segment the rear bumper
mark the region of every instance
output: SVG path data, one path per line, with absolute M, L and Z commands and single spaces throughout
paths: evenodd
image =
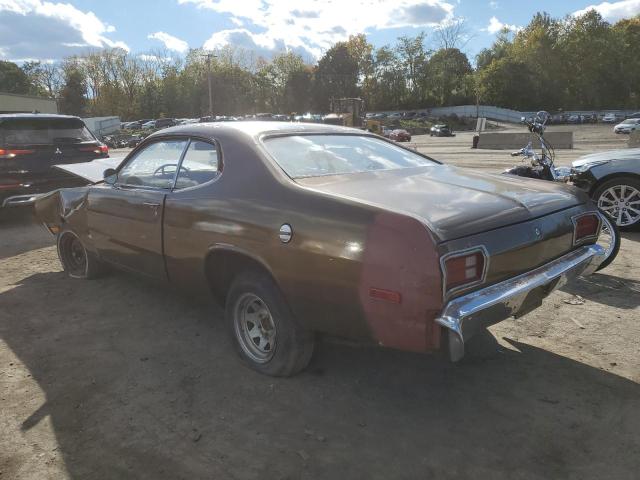
M 459 361 L 464 355 L 464 344 L 480 330 L 512 316 L 521 316 L 538 307 L 546 296 L 569 281 L 578 277 L 592 274 L 604 259 L 604 249 L 596 244 L 581 247 L 555 260 L 529 272 L 454 299 L 447 303 L 436 322 L 449 330 L 447 347 L 451 361 Z
M 3 208 L 13 207 L 26 206 L 33 205 L 38 197 L 43 194 L 37 194 L 33 194 L 15 195 L 5 198 L 2 202 L 0 206 Z
M 43 177 L 29 176 L 15 177 L 15 184 L 7 188 L 7 185 L 2 185 L 6 188 L 0 188 L 0 208 L 32 205 L 40 195 L 62 188 L 71 188 L 86 185 L 87 181 L 66 173 L 61 173 L 60 175 Z

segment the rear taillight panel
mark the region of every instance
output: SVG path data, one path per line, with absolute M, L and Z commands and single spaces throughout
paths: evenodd
M 103 144 L 102 144 L 97 145 L 84 147 L 81 147 L 77 150 L 84 152 L 92 152 L 96 154 L 103 155 L 108 155 L 109 150 L 108 149 L 107 145 Z
M 459 290 L 465 289 L 484 282 L 486 275 L 488 264 L 488 256 L 484 247 L 475 247 L 463 251 L 453 252 L 446 255 L 441 258 L 441 265 L 443 276 L 443 288 L 445 296 Z
M 597 240 L 600 233 L 601 223 L 600 215 L 595 212 L 589 212 L 572 217 L 574 228 L 573 241 L 573 245 L 579 245 L 588 242 Z
M 26 155 L 31 154 L 36 151 L 32 149 L 8 149 L 0 148 L 0 159 L 11 159 L 17 157 L 21 155 Z

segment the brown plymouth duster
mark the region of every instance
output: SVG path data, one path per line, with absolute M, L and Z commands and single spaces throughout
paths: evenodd
M 59 190 L 37 200 L 37 216 L 57 238 L 58 252 L 64 269 L 74 278 L 92 278 L 108 264 L 216 297 L 225 306 L 228 329 L 241 357 L 253 368 L 269 375 L 291 375 L 304 368 L 312 355 L 316 332 L 375 342 L 384 346 L 419 352 L 445 349 L 454 361 L 464 356 L 464 343 L 480 329 L 513 315 L 522 315 L 539 306 L 543 298 L 570 279 L 592 273 L 602 260 L 603 249 L 595 244 L 600 228 L 600 216 L 585 194 L 562 184 L 475 172 L 451 167 L 372 134 L 348 128 L 313 124 L 242 122 L 191 125 L 166 129 L 151 135 L 124 159 L 110 166 L 109 159 L 61 167 L 94 182 L 90 186 Z

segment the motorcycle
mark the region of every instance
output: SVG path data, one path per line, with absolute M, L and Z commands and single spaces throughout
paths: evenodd
M 529 119 L 522 117 L 521 121 L 525 124 L 530 132 L 535 135 L 541 147 L 540 155 L 536 152 L 531 141 L 523 148 L 511 153 L 513 157 L 520 156 L 529 161 L 529 165 L 517 165 L 502 173 L 506 174 L 535 179 L 568 183 L 571 179 L 571 169 L 564 167 L 558 167 L 554 166 L 555 153 L 552 146 L 544 139 L 545 127 L 551 116 L 545 110 L 537 113 L 535 117 Z M 617 256 L 620 246 L 620 236 L 618 228 L 605 213 L 601 212 L 601 233 L 598 239 L 597 243 L 605 249 L 605 258 L 597 270 L 607 267 Z

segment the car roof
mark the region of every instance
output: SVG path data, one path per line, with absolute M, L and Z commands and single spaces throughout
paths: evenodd
M 38 114 L 30 113 L 15 113 L 11 114 L 0 114 L 0 120 L 12 118 L 17 118 L 50 119 L 80 119 L 80 117 L 70 115 L 50 114 L 46 114 L 36 113 Z
M 368 135 L 368 131 L 352 128 L 332 125 L 312 123 L 298 123 L 263 121 L 238 121 L 229 122 L 224 121 L 220 122 L 207 122 L 170 127 L 154 133 L 150 137 L 169 135 L 173 134 L 190 135 L 211 138 L 231 138 L 240 139 L 244 137 L 256 138 L 267 134 L 281 135 L 307 133 L 313 133 L 326 134 L 331 133 L 342 134 L 346 133 Z

